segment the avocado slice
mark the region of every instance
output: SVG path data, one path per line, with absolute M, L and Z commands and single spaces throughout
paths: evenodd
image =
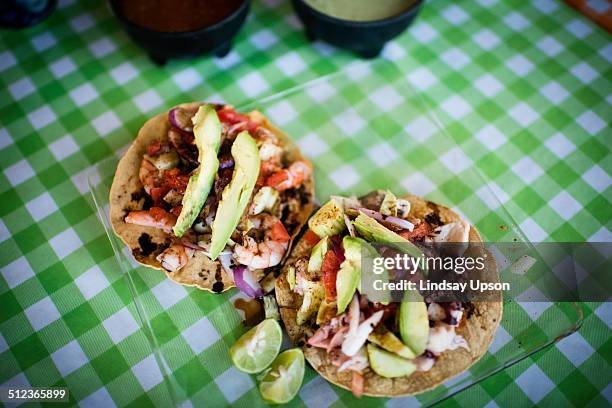
M 407 376 L 413 373 L 416 369 L 416 365 L 411 361 L 398 356 L 398 355 L 379 348 L 372 344 L 368 344 L 367 348 L 370 365 L 373 371 L 382 376 L 387 378 L 391 378 Z
M 421 295 L 416 290 L 407 292 L 409 299 L 401 302 L 399 314 L 399 327 L 402 340 L 416 355 L 422 354 L 425 350 L 429 333 L 429 323 L 427 307 Z
M 416 357 L 415 353 L 408 347 L 391 331 L 386 330 L 383 332 L 373 332 L 368 336 L 368 340 L 373 343 L 388 351 L 396 354 L 403 358 L 412 359 Z
M 344 261 L 341 266 L 336 278 L 337 301 L 338 309 L 337 313 L 339 314 L 343 313 L 346 308 L 351 301 L 356 290 L 360 279 L 360 268 L 352 263 L 348 263 Z
M 322 265 L 323 259 L 328 250 L 328 237 L 325 237 L 319 241 L 313 248 L 308 262 L 308 272 L 312 273 L 316 272 L 320 270 Z
M 353 223 L 359 234 L 369 242 L 382 242 L 391 244 L 402 251 L 407 253 L 410 257 L 418 258 L 423 256 L 423 252 L 415 245 L 408 240 L 395 233 L 376 221 L 374 218 L 368 216 L 363 213 L 359 213 L 359 214 Z M 422 271 L 426 274 L 426 269 Z M 427 267 L 424 264 L 423 269 Z
M 219 162 L 217 156 L 221 140 L 222 127 L 213 105 L 201 105 L 192 120 L 194 125 L 193 129 L 195 138 L 195 143 L 198 149 L 198 159 L 199 165 L 190 178 L 182 202 L 182 209 L 173 229 L 175 235 L 180 238 L 191 226 L 199 214 L 208 196 L 218 170 Z
M 397 199 L 395 195 L 390 191 L 386 191 L 384 198 L 381 204 L 379 212 L 386 216 L 390 216 L 397 217 Z
M 291 266 L 289 266 L 287 274 L 287 281 L 291 291 L 293 291 L 295 287 L 296 283 L 296 274 L 295 267 Z
M 338 234 L 345 229 L 344 212 L 342 204 L 337 202 L 336 199 L 332 198 L 315 213 L 308 221 L 309 228 L 321 238 Z
M 344 311 L 352 299 L 355 291 L 359 285 L 361 276 L 361 255 L 362 245 L 367 244 L 364 240 L 358 237 L 344 236 L 343 243 L 345 259 L 340 266 L 336 279 L 336 285 L 338 312 L 340 315 Z
M 235 166 L 231 182 L 224 188 L 212 227 L 212 236 L 210 252 L 210 259 L 215 260 L 226 245 L 231 235 L 236 228 L 248 204 L 259 175 L 260 167 L 260 161 L 259 152 L 256 143 L 247 131 L 242 131 L 236 138 L 231 148 L 231 153 L 235 162 Z
M 324 300 L 325 296 L 325 290 L 322 283 L 318 281 L 312 281 L 305 279 L 302 280 L 303 300 L 299 310 L 298 311 L 296 317 L 296 322 L 298 325 L 302 325 L 312 317 L 319 309 L 321 304 Z

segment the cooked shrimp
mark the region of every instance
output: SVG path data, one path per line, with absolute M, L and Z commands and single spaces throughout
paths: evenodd
M 256 139 L 258 141 L 265 142 L 269 142 L 277 144 L 278 142 L 278 137 L 268 129 L 264 126 L 259 126 L 256 130 L 254 135 L 253 135 Z
M 175 272 L 179 270 L 185 266 L 189 261 L 194 254 L 195 250 L 179 243 L 174 243 L 156 257 L 157 260 L 160 261 L 163 268 L 171 272 Z
M 161 182 L 159 171 L 155 165 L 145 157 L 143 157 L 140 167 L 139 172 L 139 177 L 140 181 L 148 195 L 151 194 L 151 190 L 159 186 Z
M 272 174 L 266 180 L 266 185 L 274 188 L 280 191 L 300 186 L 306 177 L 310 176 L 312 169 L 310 162 L 303 160 L 298 160 L 290 165 L 287 169 L 283 169 Z
M 126 223 L 157 228 L 161 229 L 168 233 L 172 232 L 172 227 L 176 224 L 177 216 L 164 210 L 164 209 L 157 207 L 153 207 L 149 210 L 131 211 L 125 218 Z
M 267 162 L 271 164 L 280 165 L 282 159 L 283 149 L 276 144 L 272 142 L 267 141 L 262 143 L 259 149 L 259 155 L 262 162 Z
M 256 183 L 257 187 L 261 187 L 266 185 L 266 181 L 268 177 L 272 174 L 281 170 L 281 166 L 270 162 L 263 161 L 261 162 L 259 175 Z
M 258 243 L 251 237 L 246 236 L 243 245 L 236 246 L 234 252 L 236 260 L 240 264 L 245 265 L 253 269 L 261 269 L 275 266 L 279 264 L 286 250 L 286 245 L 273 241 L 268 240 Z
M 253 269 L 262 269 L 278 265 L 281 261 L 288 247 L 290 236 L 281 221 L 276 217 L 265 214 L 265 215 L 258 217 L 252 221 L 256 228 L 262 228 L 265 232 L 265 236 L 263 242 L 258 242 L 253 238 L 249 236 L 245 236 L 242 245 L 236 245 L 234 249 L 234 257 L 239 264 L 245 265 Z

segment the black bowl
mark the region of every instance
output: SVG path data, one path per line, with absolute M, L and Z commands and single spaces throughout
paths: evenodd
M 249 10 L 249 0 L 245 0 L 235 11 L 220 21 L 193 31 L 177 32 L 167 32 L 157 31 L 140 26 L 126 19 L 117 6 L 117 0 L 109 0 L 110 7 L 115 15 L 119 20 L 130 37 L 140 46 L 145 49 L 154 62 L 161 65 L 166 63 L 168 59 L 189 58 L 210 53 L 220 57 L 227 55 L 231 48 L 231 41 L 243 25 Z
M 41 10 L 35 11 L 32 10 L 33 6 L 32 2 L 26 2 L 15 0 L 4 0 L 0 2 L 0 28 L 19 29 L 35 25 L 47 18 L 55 9 L 57 5 L 57 0 L 49 0 Z
M 423 0 L 417 0 L 407 9 L 399 14 L 385 19 L 372 21 L 353 21 L 336 18 L 318 11 L 301 0 L 291 0 L 295 10 L 305 26 L 307 37 L 312 41 L 320 39 L 334 45 L 354 52 L 365 58 L 372 58 L 379 55 L 385 43 L 402 33 L 412 22 L 420 10 Z

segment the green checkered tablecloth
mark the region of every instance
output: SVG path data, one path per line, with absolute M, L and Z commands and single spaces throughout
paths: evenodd
M 308 44 L 288 1 L 257 1 L 230 54 L 223 59 L 205 58 L 157 67 L 129 40 L 103 3 L 92 1 L 63 1 L 49 20 L 26 31 L 0 33 L 0 386 L 64 386 L 70 389 L 72 403 L 87 406 L 168 405 L 172 403 L 138 315 L 128 283 L 120 271 L 89 194 L 88 176 L 98 163 L 121 152 L 147 117 L 179 102 L 195 100 L 222 100 L 241 103 L 284 90 L 343 68 L 354 58 L 322 43 Z M 416 153 L 407 158 L 403 149 L 395 149 L 402 131 L 416 135 L 425 146 L 430 136 L 425 119 L 390 125 L 372 118 L 366 125 L 379 134 L 370 144 L 360 145 L 350 138 L 332 138 L 334 124 L 358 135 L 365 125 L 352 110 L 340 118 L 325 118 L 325 99 L 340 92 L 349 101 L 367 97 L 391 112 L 401 95 L 384 87 L 364 96 L 368 83 L 338 91 L 332 82 L 309 96 L 319 105 L 273 104 L 267 112 L 293 129 L 292 135 L 316 165 L 320 198 L 333 191 L 352 191 L 381 184 L 403 190 L 418 187 L 424 195 L 444 190 L 444 198 L 472 215 L 488 185 L 531 241 L 611 241 L 612 161 L 612 37 L 564 4 L 550 0 L 529 2 L 484 0 L 465 2 L 439 1 L 428 2 L 414 27 L 387 46 L 383 54 L 425 98 L 457 145 L 446 150 L 437 173 L 416 180 L 414 171 L 436 160 L 435 147 L 413 146 Z M 168 283 L 161 274 L 145 273 L 133 286 L 149 307 L 150 324 L 174 378 L 184 385 L 186 394 L 211 406 L 260 404 L 252 377 L 237 375 L 226 357 L 226 349 L 242 332 L 229 300 L 235 293 L 212 297 Z M 579 332 L 456 395 L 442 404 L 468 406 L 552 405 L 603 406 L 611 404 L 612 304 L 582 303 L 585 319 Z M 349 393 L 327 386 L 309 370 L 296 404 L 309 406 L 354 404 Z M 470 167 L 478 168 L 488 181 L 468 186 L 457 176 Z M 501 329 L 496 349 L 510 342 L 511 334 Z M 416 403 L 416 399 L 383 401 L 388 406 Z M 308 128 L 290 123 L 297 115 L 305 115 Z M 378 401 L 364 398 L 360 403 L 373 406 Z

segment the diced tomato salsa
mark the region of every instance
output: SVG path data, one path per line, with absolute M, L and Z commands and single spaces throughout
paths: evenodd
M 413 231 L 405 230 L 400 232 L 399 235 L 408 240 L 413 241 L 419 241 L 429 235 L 433 234 L 433 229 L 429 223 L 423 221 L 414 227 Z
M 147 149 L 147 153 L 151 156 L 155 156 L 159 154 L 162 148 L 162 144 L 159 140 L 155 140 L 150 144 L 149 145 Z
M 308 229 L 304 235 L 303 238 L 310 246 L 314 246 L 315 245 L 320 241 L 320 237 L 315 233 L 312 230 Z
M 181 170 L 178 168 L 175 168 L 168 170 L 163 173 L 164 182 L 163 184 L 171 189 L 173 189 L 180 193 L 184 193 L 188 183 L 189 179 L 189 175 L 185 174 L 181 174 Z
M 286 229 L 280 220 L 278 220 L 272 227 L 271 233 L 272 237 L 273 240 L 277 242 L 287 242 L 290 240 L 290 236 L 287 231 Z
M 157 187 L 151 188 L 150 193 L 151 197 L 156 205 L 158 205 L 162 204 L 163 197 L 167 194 L 170 189 L 170 187 L 164 186 L 160 187 Z
M 246 115 L 237 113 L 236 111 L 230 108 L 224 108 L 216 112 L 220 121 L 231 125 L 243 122 L 245 123 L 245 128 L 242 130 L 248 130 L 252 135 L 259 125 L 253 121 Z
M 273 174 L 266 178 L 265 185 L 271 187 L 278 189 L 289 182 L 290 175 L 288 171 L 284 170 L 285 171 L 280 171 Z
M 179 217 L 182 210 L 182 205 L 181 205 L 174 207 L 171 211 L 171 213 L 178 217 Z
M 333 250 L 328 250 L 323 259 L 321 268 L 322 278 L 325 290 L 326 298 L 329 301 L 336 299 L 336 279 L 338 271 L 340 267 L 340 261 L 336 255 Z
M 151 214 L 155 221 L 163 221 L 165 217 L 166 217 L 168 213 L 163 209 L 158 207 L 154 207 L 150 208 L 149 213 Z

